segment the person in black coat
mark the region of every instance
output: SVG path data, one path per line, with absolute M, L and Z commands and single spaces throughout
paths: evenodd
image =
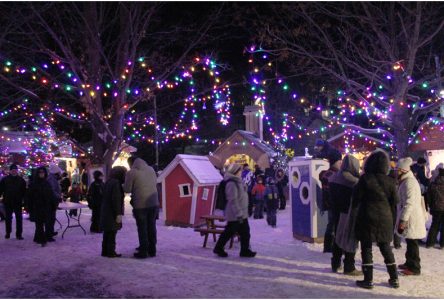
M 428 233 L 426 245 L 427 248 L 430 248 L 434 246 L 436 242 L 438 231 L 440 232 L 440 248 L 443 249 L 444 247 L 444 169 L 440 167 L 439 171 L 439 175 L 431 184 L 426 195 L 427 195 L 427 201 L 429 204 L 430 210 L 432 217 L 432 223 Z
M 23 228 L 22 208 L 26 191 L 26 184 L 25 180 L 18 175 L 18 169 L 17 165 L 13 164 L 10 167 L 10 174 L 2 179 L 0 182 L 0 196 L 3 195 L 3 201 L 5 212 L 6 233 L 5 238 L 9 240 L 12 229 L 12 215 L 15 214 L 16 222 L 16 238 L 19 240 L 23 240 L 22 234 Z
M 376 150 L 367 159 L 364 166 L 364 175 L 361 176 L 353 192 L 353 206 L 357 207 L 358 211 L 355 231 L 356 237 L 361 243 L 362 267 L 364 275 L 364 280 L 356 282 L 358 286 L 369 289 L 373 288 L 373 272 L 372 249 L 372 243 L 376 242 L 380 250 L 390 276 L 389 283 L 394 288 L 399 287 L 397 268 L 390 243 L 392 242 L 394 229 L 394 220 L 396 213 L 396 207 L 399 200 L 395 180 L 388 176 L 389 170 L 389 159 L 387 154 L 380 150 Z
M 93 173 L 94 180 L 91 184 L 88 190 L 87 197 L 88 205 L 92 212 L 92 221 L 90 229 L 90 232 L 101 233 L 100 226 L 99 227 L 100 219 L 100 214 L 104 189 L 103 174 L 101 171 L 97 170 Z
M 68 198 L 69 187 L 71 186 L 71 182 L 69 178 L 68 179 L 68 175 L 65 171 L 62 175 L 62 180 L 61 178 L 60 184 L 62 195 L 64 199 Z
M 122 219 L 124 212 L 124 192 L 122 186 L 125 180 L 126 170 L 124 167 L 118 166 L 117 167 L 113 167 L 110 173 L 110 177 L 107 181 L 104 187 L 100 219 L 100 227 L 103 232 L 102 251 L 101 255 L 105 257 L 119 257 L 122 255 L 115 252 L 116 244 L 116 237 L 117 231 L 121 229 L 122 225 Z
M 28 196 L 30 215 L 30 219 L 35 222 L 35 229 L 34 242 L 45 246 L 48 241 L 54 241 L 52 234 L 53 233 L 47 230 L 51 227 L 53 206 L 56 202 L 50 185 L 47 179 L 48 175 L 45 167 L 39 167 L 36 171 L 36 176 L 31 184 L 28 192 Z

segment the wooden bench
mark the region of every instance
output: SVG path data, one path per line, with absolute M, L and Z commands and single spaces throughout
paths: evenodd
M 222 229 L 217 229 L 201 227 L 197 227 L 199 228 L 195 228 L 194 231 L 199 232 L 201 236 L 205 236 L 204 239 L 203 247 L 205 248 L 207 244 L 209 234 L 213 234 L 214 240 L 216 243 L 216 235 L 218 234 L 222 234 L 224 230 Z M 230 249 L 233 247 L 234 237 L 232 237 L 230 243 Z

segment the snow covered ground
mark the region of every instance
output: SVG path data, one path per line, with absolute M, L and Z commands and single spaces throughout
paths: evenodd
M 423 270 L 421 276 L 401 277 L 401 288 L 397 290 L 387 287 L 388 275 L 378 250 L 374 247 L 375 273 L 375 288 L 372 292 L 355 287 L 356 278 L 330 272 L 330 254 L 323 254 L 321 245 L 308 244 L 292 239 L 290 209 L 278 213 L 278 226 L 275 230 L 267 226 L 265 220 L 251 220 L 252 248 L 259 253 L 256 258 L 240 258 L 238 241 L 228 252 L 229 258 L 218 258 L 211 252 L 214 243 L 211 239 L 206 249 L 202 248 L 203 237 L 188 228 L 166 227 L 160 219 L 158 225 L 158 257 L 141 260 L 132 258 L 134 247 L 138 246 L 135 222 L 127 205 L 123 228 L 117 235 L 117 249 L 124 257 L 111 259 L 100 257 L 101 235 L 88 233 L 85 237 L 79 228 L 69 229 L 63 239 L 57 236 L 57 241 L 43 248 L 32 242 L 34 223 L 24 220 L 24 241 L 4 239 L 4 222 L 0 223 L 0 298 L 100 298 L 104 297 L 121 298 L 440 298 L 444 297 L 444 250 L 420 248 Z M 395 251 L 397 263 L 403 263 L 405 246 L 403 242 L 403 248 Z M 90 213 L 87 209 L 82 218 L 82 224 L 88 230 Z M 64 225 L 67 219 L 62 211 L 58 216 Z M 360 269 L 360 255 L 357 255 L 357 265 Z

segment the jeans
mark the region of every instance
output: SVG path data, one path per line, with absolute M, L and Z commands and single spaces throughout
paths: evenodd
M 156 255 L 157 232 L 156 229 L 156 218 L 158 213 L 159 207 L 150 207 L 152 208 L 137 209 L 133 209 L 133 214 L 135 218 L 138 232 L 139 244 L 139 253 L 147 253 L 151 255 Z
M 415 273 L 420 273 L 421 268 L 420 264 L 419 245 L 419 240 L 415 239 L 406 239 L 407 246 L 407 250 L 405 255 L 406 259 L 406 263 L 405 264 L 409 269 L 411 271 Z
M 432 212 L 432 223 L 428 233 L 426 246 L 434 246 L 436 242 L 437 238 L 438 232 L 440 233 L 440 239 L 439 243 L 441 247 L 444 247 L 444 212 Z
M 361 241 L 361 249 L 362 261 L 362 265 L 365 266 L 373 265 L 372 248 L 372 242 L 370 241 Z M 381 253 L 384 258 L 384 262 L 386 265 L 390 265 L 395 264 L 395 258 L 391 248 L 390 243 L 377 243 Z
M 263 218 L 263 214 L 264 208 L 263 210 L 264 204 L 264 200 L 262 199 L 260 200 L 255 200 L 254 214 L 254 218 Z
M 9 205 L 5 205 L 5 216 L 6 230 L 6 234 L 11 234 L 12 230 L 12 217 L 13 213 L 14 213 L 16 221 L 16 236 L 18 237 L 22 237 L 23 227 L 22 208 L 18 206 L 14 207 Z
M 248 221 L 248 218 L 245 219 L 244 218 L 241 224 L 239 221 L 233 221 L 229 222 L 228 221 L 223 233 L 220 236 L 216 244 L 215 249 L 223 250 L 225 246 L 228 241 L 237 233 L 239 234 L 241 247 L 240 253 L 244 253 L 248 251 L 250 247 L 250 229 Z
M 104 231 L 103 233 L 102 250 L 102 254 L 103 256 L 115 254 L 116 244 L 116 237 L 117 231 Z

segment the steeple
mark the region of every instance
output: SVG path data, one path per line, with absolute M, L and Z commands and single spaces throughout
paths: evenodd
M 263 140 L 263 115 L 261 109 L 261 107 L 257 105 L 252 105 L 250 106 L 246 106 L 244 109 L 244 113 L 246 125 L 246 131 L 248 131 L 252 132 L 256 135 L 262 140 Z

